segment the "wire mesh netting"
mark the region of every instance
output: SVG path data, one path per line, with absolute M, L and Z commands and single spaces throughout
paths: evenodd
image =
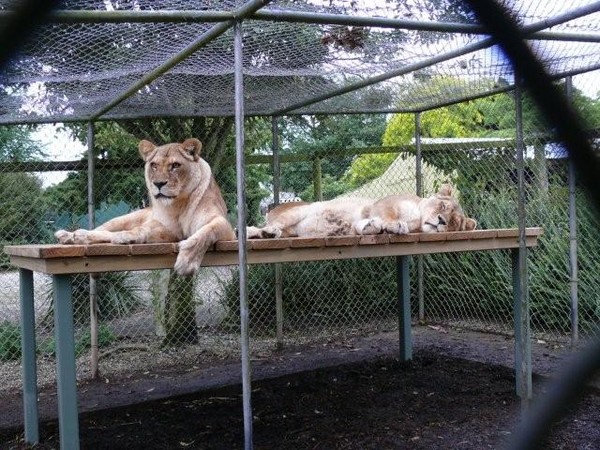
M 467 214 L 477 219 L 479 228 L 516 228 L 517 184 L 514 95 L 509 93 L 413 115 L 378 116 L 292 117 L 280 121 L 281 149 L 281 201 L 330 199 L 341 196 L 380 198 L 393 193 L 415 192 L 419 184 L 424 196 L 435 193 L 443 182 L 452 182 Z M 239 356 L 239 275 L 237 267 L 204 268 L 191 280 L 173 277 L 170 270 L 108 273 L 96 277 L 102 374 L 107 375 L 184 364 L 198 365 Z M 320 342 L 397 327 L 397 294 L 395 258 L 368 259 L 250 266 L 248 280 L 252 352 L 265 356 L 280 345 Z M 565 152 L 540 120 L 529 98 L 523 98 L 527 226 L 543 226 L 544 233 L 529 259 L 532 328 L 538 339 L 567 342 L 573 330 L 569 246 L 569 170 Z M 411 266 L 411 291 L 413 318 L 426 323 L 449 324 L 510 334 L 513 314 L 510 255 L 505 250 L 415 257 Z M 141 162 L 136 153 L 137 139 L 159 132 L 167 141 L 181 136 L 204 136 L 206 157 L 213 166 L 234 223 L 236 218 L 235 173 L 231 162 L 233 147 L 230 137 L 211 147 L 206 130 L 231 130 L 231 120 L 203 118 L 169 122 L 157 119 L 100 123 L 96 128 L 97 166 L 94 176 L 96 224 L 147 204 Z M 74 162 L 33 161 L 36 172 L 29 172 L 9 160 L 2 165 L 0 184 L 7 212 L 0 225 L 3 243 L 54 242 L 53 230 L 88 226 L 84 145 L 70 142 L 83 161 L 78 169 Z M 579 271 L 577 327 L 584 338 L 597 330 L 600 308 L 597 298 L 597 245 L 594 234 L 599 222 L 579 188 L 575 197 Z M 261 224 L 272 200 L 273 166 L 264 162 L 263 149 L 270 145 L 270 121 L 252 118 L 247 124 L 248 145 L 258 150 L 255 159 L 249 155 L 246 188 L 250 224 Z M 4 258 L 0 284 L 0 347 L 3 356 L 0 371 L 9 388 L 17 384 L 20 349 L 18 275 Z M 39 354 L 44 355 L 41 372 L 51 380 L 54 349 L 51 279 L 35 274 L 35 303 Z M 90 340 L 90 276 L 83 274 L 73 277 L 73 296 L 79 371 L 85 377 Z M 574 102 L 593 128 L 600 119 L 597 101 L 583 95 L 586 79 L 575 80 Z M 12 152 L 39 152 L 38 144 L 25 145 L 29 130 L 19 126 L 2 127 L 2 135 L 24 139 Z M 421 130 L 419 165 L 414 136 L 417 119 Z M 84 126 L 68 126 L 72 136 L 85 137 Z M 476 110 L 484 119 L 465 122 Z M 329 147 L 329 158 L 322 153 L 322 146 Z M 278 284 L 281 290 L 281 304 L 277 300 Z M 63 166 L 71 170 L 55 172 Z
M 459 1 L 414 2 L 306 1 L 272 2 L 244 20 L 244 86 L 247 120 L 246 127 L 248 223 L 259 224 L 273 196 L 270 122 L 261 116 L 292 114 L 281 118 L 281 199 L 321 200 L 344 196 L 378 197 L 403 192 L 435 193 L 443 181 L 453 183 L 468 214 L 477 219 L 480 228 L 517 227 L 517 181 L 513 70 L 509 62 Z M 54 242 L 55 229 L 88 228 L 88 175 L 83 146 L 58 136 L 71 135 L 79 144 L 87 139 L 82 121 L 105 119 L 96 125 L 94 189 L 95 224 L 147 205 L 141 162 L 135 150 L 141 138 L 163 143 L 195 136 L 204 141 L 203 156 L 210 162 L 227 203 L 232 224 L 237 214 L 232 126 L 233 90 L 233 13 L 254 2 L 232 1 L 197 2 L 177 1 L 151 2 L 67 1 L 0 74 L 0 123 L 9 125 L 0 128 L 0 185 L 3 201 L 0 242 L 14 244 Z M 79 373 L 87 373 L 86 355 L 90 345 L 90 282 L 97 285 L 102 373 L 111 374 L 181 364 L 202 364 L 239 355 L 239 273 L 236 267 L 203 268 L 193 280 L 176 279 L 169 270 L 75 276 L 73 286 Z M 571 287 L 578 284 L 578 329 L 585 337 L 597 329 L 600 315 L 596 238 L 597 219 L 580 189 L 569 197 L 569 169 L 564 149 L 557 143 L 528 98 L 524 99 L 526 225 L 544 227 L 544 234 L 529 260 L 532 327 L 540 338 L 565 341 L 574 328 Z M 395 260 L 388 258 L 251 267 L 248 275 L 252 352 L 267 353 L 278 343 L 304 343 L 397 326 Z M 411 293 L 414 319 L 506 332 L 512 329 L 512 291 L 509 255 L 501 251 L 419 257 L 413 260 Z M 573 75 L 575 105 L 585 121 L 593 143 L 597 142 L 600 117 L 598 94 L 598 7 L 588 2 L 508 1 L 535 52 L 556 80 Z M 4 258 L 0 275 L 0 376 L 7 390 L 18 385 L 20 348 L 18 275 Z M 50 362 L 55 354 L 50 279 L 36 274 L 35 303 L 39 351 Z M 570 279 L 569 220 L 577 224 L 579 279 Z M 43 130 L 22 124 L 59 122 L 69 125 L 43 128 L 48 149 L 32 136 Z M 421 161 L 418 165 L 414 139 L 417 116 L 420 123 Z M 42 377 L 53 377 L 53 364 L 41 365 Z M 17 2 L 1 1 L 0 11 L 11 12 Z M 338 112 L 379 114 L 328 116 Z M 568 212 L 574 197 L 576 217 Z M 330 16 L 348 14 L 341 22 Z M 280 288 L 282 303 L 275 301 Z
M 293 113 L 379 111 L 416 111 L 509 88 L 515 83 L 509 60 L 475 22 L 473 14 L 462 2 L 443 0 L 434 2 L 352 1 L 308 1 L 270 2 L 244 22 L 244 67 L 247 115 L 273 115 L 284 111 Z M 149 2 L 65 1 L 50 23 L 40 28 L 0 77 L 2 89 L 0 122 L 5 123 L 110 118 L 166 116 L 220 116 L 233 114 L 233 97 L 221 94 L 233 91 L 233 69 L 232 22 L 227 22 L 239 8 L 252 6 L 253 2 L 201 2 L 179 1 Z M 598 14 L 594 6 L 583 0 L 559 6 L 553 1 L 506 1 L 506 6 L 514 11 L 536 55 L 544 62 L 550 74 L 557 78 L 598 69 Z M 337 24 L 330 16 L 348 14 L 349 25 Z M 1 2 L 0 9 L 11 12 L 16 2 Z M 447 80 L 442 86 L 434 81 L 440 78 Z M 346 94 L 326 100 L 333 93 Z M 137 84 L 150 73 L 148 81 Z

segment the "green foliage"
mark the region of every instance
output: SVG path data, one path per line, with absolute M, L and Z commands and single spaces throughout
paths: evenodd
M 0 126 L 0 162 L 9 161 L 22 161 L 39 160 L 46 156 L 43 146 L 31 138 L 31 132 L 36 128 L 32 126 Z
M 385 119 L 383 115 L 341 115 L 339 116 L 303 116 L 289 118 L 282 128 L 283 142 L 281 154 L 299 154 L 317 157 L 326 155 L 331 152 L 347 149 L 380 145 L 385 126 Z M 281 170 L 282 190 L 304 195 L 312 189 L 313 171 L 312 161 L 300 163 L 283 164 Z M 322 174 L 325 181 L 323 185 L 323 193 L 327 190 L 326 183 L 332 183 L 338 182 L 347 183 L 343 176 L 353 159 L 351 156 L 337 158 L 322 158 Z M 336 187 L 332 186 L 330 191 L 336 191 Z M 302 197 L 312 201 L 312 198 Z
M 113 343 L 118 339 L 112 330 L 105 324 L 100 324 L 98 327 L 98 347 L 100 348 L 107 347 Z M 89 328 L 78 335 L 75 340 L 75 355 L 80 356 L 90 349 L 91 345 L 91 332 Z M 43 343 L 39 350 L 40 354 L 51 356 L 56 356 L 56 343 L 55 338 L 51 338 Z
M 21 354 L 21 331 L 19 326 L 8 321 L 0 322 L 0 361 L 7 361 L 20 359 Z
M 329 261 L 295 264 L 285 264 L 282 271 L 283 277 L 284 319 L 287 327 L 302 329 L 308 321 L 310 325 L 347 324 L 358 323 L 388 314 L 392 315 L 397 308 L 394 285 L 395 271 L 392 258 L 384 259 L 362 259 L 350 261 Z M 251 324 L 260 324 L 259 330 L 267 332 L 275 327 L 274 277 L 273 266 L 251 265 L 248 274 L 248 300 Z M 239 273 L 236 273 L 225 289 L 225 300 L 228 310 L 228 314 L 225 324 L 236 329 L 239 325 Z M 382 296 L 382 292 L 390 292 L 390 287 L 394 295 Z
M 138 285 L 133 276 L 128 272 L 109 272 L 98 276 L 96 283 L 98 311 L 98 319 L 103 320 L 109 320 L 115 318 L 128 316 L 137 309 L 141 302 L 140 292 L 143 288 Z M 72 278 L 72 298 L 75 324 L 89 324 L 90 281 L 88 274 L 74 274 Z M 54 303 L 52 285 L 48 283 L 45 294 L 52 304 Z M 49 321 L 53 318 L 52 307 L 45 320 Z

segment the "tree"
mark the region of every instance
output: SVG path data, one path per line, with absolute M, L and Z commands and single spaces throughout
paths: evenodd
M 343 176 L 353 159 L 353 155 L 346 155 L 335 158 L 326 156 L 333 152 L 352 148 L 379 145 L 385 126 L 385 117 L 381 115 L 331 115 L 329 116 L 303 116 L 289 118 L 283 128 L 283 145 L 282 154 L 298 154 L 316 158 L 323 158 L 321 167 L 324 184 L 324 197 L 329 198 L 349 189 L 343 180 Z M 313 174 L 313 166 L 311 160 L 303 163 L 283 164 L 281 172 L 282 182 L 282 190 L 294 192 L 308 200 L 312 200 Z

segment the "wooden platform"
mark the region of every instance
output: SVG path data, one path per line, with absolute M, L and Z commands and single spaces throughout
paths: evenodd
M 415 233 L 404 235 L 391 235 L 387 234 L 317 238 L 256 239 L 247 241 L 247 260 L 249 264 L 290 262 L 414 255 L 439 253 L 517 248 L 519 244 L 519 229 L 493 229 L 464 232 L 432 233 Z M 172 268 L 177 255 L 177 243 L 161 244 L 143 244 L 121 245 L 108 244 L 84 245 L 62 245 L 58 244 L 5 246 L 4 251 L 8 254 L 13 265 L 33 271 L 54 274 L 87 273 Z M 202 266 L 238 265 L 238 241 L 220 241 L 205 255 Z M 530 247 L 537 245 L 537 239 L 542 233 L 542 228 L 526 228 L 525 233 L 525 246 Z

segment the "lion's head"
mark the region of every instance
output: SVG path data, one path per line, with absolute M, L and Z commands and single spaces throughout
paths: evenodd
M 458 201 L 453 195 L 453 190 L 452 186 L 448 184 L 444 184 L 438 193 L 422 200 L 419 207 L 421 212 L 422 228 L 422 232 L 468 231 L 476 229 L 477 222 L 473 219 L 466 217 Z
M 199 186 L 202 181 L 202 172 L 198 166 L 204 162 L 200 157 L 201 143 L 197 138 L 186 139 L 183 143 L 172 143 L 160 146 L 156 146 L 147 140 L 142 140 L 139 144 L 139 152 L 145 162 L 145 174 L 146 184 L 153 203 L 158 202 L 168 204 L 178 198 L 182 199 L 187 198 L 190 193 Z

